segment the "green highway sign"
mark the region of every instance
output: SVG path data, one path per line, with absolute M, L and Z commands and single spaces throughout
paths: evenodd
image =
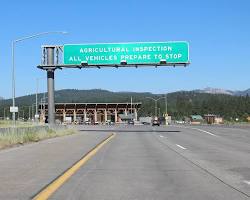
M 156 65 L 163 64 L 167 65 L 182 64 L 189 64 L 189 44 L 186 42 L 156 42 L 134 43 L 110 43 L 88 44 L 76 44 L 64 45 L 64 65 L 79 65 L 83 64 L 88 65 L 118 65 L 122 64 L 133 65 Z

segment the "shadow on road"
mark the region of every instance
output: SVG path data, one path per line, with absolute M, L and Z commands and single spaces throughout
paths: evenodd
M 172 133 L 177 132 L 182 132 L 178 130 L 179 131 L 173 130 L 166 130 L 168 131 L 164 130 L 129 130 L 109 129 L 101 130 L 103 129 L 92 129 L 90 130 L 80 130 L 78 131 L 85 132 L 141 132 L 145 133 L 154 132 L 164 132 L 169 133 L 169 132 L 171 133 L 174 132 Z

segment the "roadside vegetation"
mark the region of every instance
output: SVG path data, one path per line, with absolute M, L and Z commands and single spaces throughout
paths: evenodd
M 27 122 L 17 121 L 16 122 L 15 126 L 18 127 L 28 127 L 37 126 L 37 124 L 31 122 Z M 12 127 L 13 125 L 13 121 L 11 120 L 0 120 L 0 128 L 5 128 Z
M 69 135 L 73 134 L 77 132 L 75 129 L 69 128 L 52 129 L 50 128 L 36 129 L 28 128 L 30 129 L 25 129 L 21 131 L 17 131 L 18 128 L 14 128 L 16 129 L 12 129 L 10 132 L 4 133 L 0 133 L 0 149 L 1 149 L 17 145 L 20 145 L 31 142 L 38 142 L 38 141 L 50 138 L 58 137 L 62 136 Z

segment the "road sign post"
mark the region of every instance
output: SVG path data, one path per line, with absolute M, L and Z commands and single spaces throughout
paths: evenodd
M 18 107 L 14 106 L 15 107 L 11 106 L 10 108 L 10 112 L 13 113 L 17 113 L 18 111 Z

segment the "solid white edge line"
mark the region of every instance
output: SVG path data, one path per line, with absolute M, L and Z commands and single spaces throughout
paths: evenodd
M 175 145 L 184 150 L 186 150 L 186 148 L 178 144 Z

